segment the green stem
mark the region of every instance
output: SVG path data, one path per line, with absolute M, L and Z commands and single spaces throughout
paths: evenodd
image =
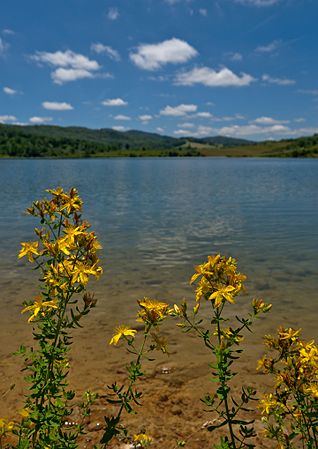
M 216 308 L 212 307 L 215 315 L 215 319 L 217 326 L 217 333 L 219 349 L 219 361 L 217 369 L 218 369 L 220 383 L 223 388 L 224 400 L 223 398 L 227 420 L 230 436 L 232 447 L 232 449 L 236 449 L 235 437 L 232 425 L 232 418 L 230 414 L 229 406 L 228 401 L 228 393 L 227 389 L 229 388 L 224 377 L 223 362 L 224 364 L 224 356 L 222 347 L 221 334 L 221 329 L 220 322 L 221 314 L 223 309 L 224 303 L 223 303 L 220 309 Z
M 136 365 L 140 364 L 140 362 L 142 358 L 144 349 L 152 324 L 148 324 L 148 325 L 144 333 L 144 338 L 137 357 L 136 361 Z M 124 393 L 124 397 L 128 397 L 132 390 L 133 385 L 134 385 L 136 380 L 132 379 L 131 379 L 126 391 L 126 393 Z M 119 420 L 124 407 L 124 403 L 122 402 L 119 410 L 116 417 L 116 420 Z

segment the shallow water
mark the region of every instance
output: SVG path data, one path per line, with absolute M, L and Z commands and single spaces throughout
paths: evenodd
M 173 295 L 177 285 L 182 290 L 195 264 L 203 260 L 210 253 L 221 252 L 238 258 L 241 270 L 249 275 L 252 289 L 287 301 L 296 308 L 300 298 L 303 304 L 314 305 L 317 282 L 318 204 L 318 160 L 191 158 L 184 159 L 1 160 L 0 165 L 1 212 L 0 227 L 2 257 L 0 263 L 0 276 L 7 286 L 23 288 L 30 278 L 30 270 L 23 267 L 25 263 L 17 262 L 16 255 L 21 240 L 31 240 L 34 221 L 22 213 L 33 200 L 42 197 L 45 188 L 61 185 L 66 188 L 76 186 L 85 202 L 85 215 L 99 235 L 104 248 L 105 275 L 98 288 L 102 290 L 112 285 L 122 294 L 132 295 L 132 290 L 139 289 L 146 294 Z M 102 307 L 107 309 L 109 302 L 104 300 Z

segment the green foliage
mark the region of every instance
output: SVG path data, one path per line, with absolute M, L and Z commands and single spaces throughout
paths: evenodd
M 232 390 L 232 381 L 237 374 L 232 368 L 233 363 L 240 357 L 242 351 L 239 347 L 243 337 L 242 332 L 246 330 L 251 331 L 251 327 L 255 319 L 261 314 L 270 310 L 271 305 L 265 303 L 261 300 L 253 300 L 252 309 L 247 318 L 235 317 L 234 327 L 225 325 L 230 320 L 223 317 L 226 304 L 235 302 L 235 297 L 242 291 L 245 276 L 237 272 L 237 265 L 235 259 L 217 255 L 209 257 L 207 262 L 196 267 L 196 272 L 192 277 L 191 282 L 198 282 L 196 290 L 196 304 L 192 310 L 192 315 L 189 314 L 188 307 L 185 302 L 174 307 L 175 315 L 181 317 L 182 321 L 179 325 L 186 331 L 193 331 L 202 342 L 211 354 L 212 358 L 210 365 L 212 377 L 211 381 L 215 384 L 214 392 L 206 394 L 202 401 L 209 411 L 213 412 L 217 417 L 206 426 L 208 430 L 212 432 L 218 429 L 227 428 L 227 433 L 215 447 L 221 449 L 239 449 L 243 448 L 250 449 L 255 445 L 249 441 L 256 436 L 253 426 L 254 417 L 248 419 L 242 416 L 242 411 L 246 414 L 253 412 L 249 405 L 255 398 L 256 392 L 254 388 L 242 386 L 240 398 L 234 397 Z M 209 302 L 211 307 L 211 314 L 209 327 L 205 327 L 204 322 L 199 313 L 202 298 Z
M 80 321 L 96 305 L 93 296 L 84 292 L 90 276 L 98 277 L 102 271 L 96 253 L 100 246 L 94 233 L 88 231 L 89 224 L 81 220 L 82 201 L 74 188 L 68 194 L 60 188 L 49 191 L 51 199 L 34 202 L 27 212 L 38 218 L 42 225 L 41 229 L 35 229 L 37 240 L 33 242 L 23 242 L 19 258 L 27 256 L 29 262 L 34 263 L 41 274 L 39 295 L 33 300 L 26 302 L 22 313 L 31 312 L 28 322 L 32 324 L 34 347 L 21 346 L 17 353 L 25 360 L 25 379 L 28 385 L 28 390 L 21 422 L 15 424 L 12 431 L 16 437 L 15 443 L 6 445 L 7 448 L 26 449 L 76 449 L 78 437 L 83 431 L 83 423 L 77 423 L 71 430 L 63 428 L 63 422 L 72 412 L 71 402 L 75 396 L 75 392 L 68 388 L 68 377 L 69 367 L 68 354 L 72 341 L 71 330 L 80 326 Z M 82 408 L 83 417 L 89 413 L 89 408 L 95 394 L 87 393 Z
M 135 131 L 128 131 L 124 133 L 108 129 L 103 129 L 95 130 L 77 127 L 39 126 L 0 125 L 0 156 L 27 158 L 36 157 L 56 158 L 93 157 L 136 156 L 169 156 L 169 151 L 174 151 L 176 156 L 185 156 L 187 152 L 182 148 L 178 148 L 185 142 L 182 140 L 160 135 Z M 196 151 L 192 150 L 188 155 L 199 155 Z
M 312 449 L 318 447 L 318 348 L 313 341 L 308 342 L 301 339 L 301 331 L 290 328 L 280 328 L 276 337 L 269 335 L 265 337 L 265 343 L 269 351 L 258 363 L 258 368 L 273 376 L 275 380 L 275 385 L 272 393 L 264 395 L 260 402 L 260 407 L 262 411 L 267 437 L 276 440 L 279 447 L 294 448 L 301 446 Z

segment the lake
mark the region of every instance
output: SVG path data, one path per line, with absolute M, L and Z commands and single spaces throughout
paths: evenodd
M 188 282 L 195 265 L 205 260 L 207 255 L 219 252 L 237 258 L 240 271 L 248 275 L 247 292 L 228 311 L 229 316 L 245 315 L 251 296 L 261 297 L 274 304 L 271 313 L 260 319 L 254 329 L 254 335 L 245 339 L 243 357 L 238 363 L 238 371 L 242 373 L 242 381 L 261 389 L 266 389 L 267 381 L 262 375 L 255 376 L 256 360 L 263 355 L 262 336 L 275 331 L 278 325 L 302 327 L 305 338 L 318 338 L 317 316 L 318 216 L 318 159 L 187 158 L 149 159 L 123 159 L 49 160 L 0 160 L 0 227 L 1 245 L 0 276 L 1 281 L 0 348 L 0 393 L 4 397 L 0 407 L 1 416 L 15 415 L 15 410 L 21 408 L 24 391 L 23 375 L 19 371 L 19 360 L 10 354 L 22 343 L 31 344 L 31 327 L 26 324 L 26 316 L 20 314 L 22 302 L 38 293 L 37 272 L 23 259 L 18 261 L 19 242 L 34 240 L 33 230 L 38 221 L 22 212 L 35 200 L 44 197 L 46 188 L 76 186 L 84 201 L 84 216 L 92 225 L 103 245 L 101 257 L 105 275 L 92 286 L 98 300 L 97 306 L 83 322 L 84 327 L 76 331 L 72 349 L 70 378 L 73 388 L 79 392 L 89 389 L 103 393 L 106 385 L 121 377 L 127 360 L 121 348 L 112 348 L 107 344 L 116 325 L 123 323 L 135 326 L 136 300 L 146 295 L 172 303 L 185 298 L 193 302 L 193 288 Z M 183 335 L 170 321 L 163 331 L 169 342 L 170 357 L 156 354 L 155 360 L 146 367 L 145 399 L 157 401 L 167 393 L 175 390 L 182 400 L 190 400 L 199 426 L 210 417 L 202 416 L 202 405 L 199 398 L 211 388 L 206 349 L 190 335 Z M 12 382 L 17 386 L 8 394 Z M 171 375 L 161 375 L 168 370 Z
M 0 264 L 1 279 L 27 281 L 31 270 L 19 267 L 25 264 L 15 260 L 20 241 L 33 239 L 33 227 L 37 222 L 22 213 L 34 200 L 43 197 L 45 188 L 76 186 L 84 201 L 84 214 L 98 234 L 104 247 L 105 273 L 103 283 L 122 283 L 122 288 L 144 287 L 149 295 L 151 289 L 171 291 L 176 284 L 185 283 L 192 271 L 194 265 L 204 260 L 208 254 L 219 252 L 238 258 L 240 269 L 248 275 L 252 283 L 259 283 L 270 292 L 298 301 L 309 301 L 317 286 L 318 236 L 318 159 L 234 159 L 230 158 L 139 159 L 41 160 L 0 160 L 1 217 L 0 222 L 2 257 Z
M 248 275 L 248 296 L 255 295 L 273 303 L 273 310 L 267 318 L 260 321 L 257 327 L 260 349 L 262 333 L 274 330 L 280 324 L 303 328 L 306 338 L 318 337 L 318 329 L 316 324 L 318 247 L 318 159 L 194 158 L 131 158 L 125 159 L 46 160 L 0 160 L 1 254 L 0 267 L 2 312 L 0 316 L 1 358 L 13 364 L 8 354 L 29 338 L 30 330 L 25 324 L 26 317 L 20 315 L 22 301 L 33 297 L 37 290 L 37 274 L 25 260 L 18 261 L 19 242 L 33 240 L 33 228 L 39 223 L 22 212 L 35 200 L 43 197 L 45 189 L 62 185 L 65 189 L 75 185 L 84 201 L 84 215 L 97 233 L 103 245 L 102 257 L 104 276 L 94 285 L 99 305 L 87 319 L 87 327 L 79 332 L 81 344 L 78 349 L 79 356 L 87 350 L 86 362 L 98 370 L 102 365 L 100 353 L 93 355 L 95 345 L 103 351 L 115 325 L 124 322 L 133 323 L 136 311 L 136 300 L 146 295 L 173 303 L 183 298 L 193 299 L 193 288 L 187 284 L 195 265 L 205 260 L 208 254 L 221 253 L 238 258 L 240 271 Z M 193 351 L 192 343 L 186 347 L 189 355 L 195 365 L 201 353 Z M 91 380 L 84 365 L 78 364 L 78 372 L 82 372 L 82 382 Z M 175 349 L 182 345 L 171 328 L 168 332 Z M 233 311 L 245 307 L 244 296 Z

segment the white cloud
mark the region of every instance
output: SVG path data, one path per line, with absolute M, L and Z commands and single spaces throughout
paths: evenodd
M 92 78 L 95 76 L 95 72 L 101 68 L 97 61 L 90 59 L 84 55 L 76 53 L 70 50 L 66 50 L 65 52 L 60 51 L 54 52 L 37 52 L 30 58 L 38 62 L 47 64 L 57 68 L 52 72 L 51 76 L 55 84 L 61 84 L 79 79 L 88 78 Z
M 118 61 L 121 59 L 119 54 L 118 51 L 109 46 L 107 46 L 101 43 L 95 43 L 91 45 L 91 50 L 96 53 L 99 54 L 105 53 L 108 56 L 113 60 Z
M 123 126 L 113 126 L 112 129 L 116 131 L 122 132 L 127 131 L 127 128 Z
M 203 16 L 203 17 L 207 17 L 208 16 L 208 12 L 207 9 L 203 8 L 200 8 L 199 10 L 199 14 Z
M 169 116 L 184 116 L 188 113 L 195 112 L 197 111 L 197 106 L 193 104 L 180 104 L 180 105 L 173 107 L 168 105 L 165 108 L 160 111 L 160 115 Z
M 232 61 L 237 62 L 242 61 L 243 59 L 243 57 L 241 53 L 237 52 L 229 52 L 225 54 L 226 57 Z
M 197 117 L 202 118 L 211 118 L 214 116 L 209 112 L 198 112 L 196 115 Z
M 120 114 L 113 117 L 116 120 L 127 121 L 132 119 L 128 116 L 126 115 L 122 115 Z
M 9 87 L 4 87 L 3 90 L 4 93 L 8 95 L 16 95 L 18 92 L 15 90 Z
M 156 130 L 158 133 L 163 134 L 164 133 L 164 129 L 161 127 L 157 127 Z
M 187 122 L 185 123 L 179 124 L 177 125 L 178 127 L 187 129 L 192 128 L 195 126 L 193 123 Z
M 278 3 L 281 0 L 235 0 L 236 3 L 240 3 L 245 5 L 261 7 L 271 6 Z
M 298 92 L 301 93 L 310 95 L 314 96 L 318 96 L 318 89 L 299 89 Z
M 291 131 L 290 135 L 295 137 L 296 136 L 300 136 L 317 134 L 318 132 L 318 127 L 314 128 L 300 128 L 292 130 Z
M 140 121 L 141 120 L 144 123 L 148 123 L 153 118 L 152 115 L 146 114 L 142 115 L 141 115 L 138 117 Z
M 67 82 L 75 81 L 75 80 L 87 78 L 93 78 L 94 74 L 91 72 L 87 70 L 83 69 L 74 69 L 70 68 L 70 69 L 59 68 L 52 72 L 51 77 L 52 78 L 54 83 L 61 85 Z
M 74 109 L 72 105 L 68 103 L 64 102 L 53 102 L 45 101 L 41 104 L 44 109 L 58 111 L 65 111 L 72 110 Z
M 254 124 L 250 124 L 248 125 L 236 125 L 225 127 L 218 129 L 219 134 L 221 135 L 237 137 L 241 137 L 260 136 L 265 135 L 269 136 L 273 134 L 285 135 L 291 133 L 291 129 L 288 127 L 283 125 L 277 124 L 270 126 L 265 127 Z
M 255 52 L 262 53 L 271 53 L 277 50 L 281 45 L 281 41 L 277 40 L 275 40 L 270 43 L 266 45 L 260 46 L 258 46 L 255 50 Z
M 112 21 L 117 20 L 119 16 L 119 12 L 118 8 L 114 7 L 110 7 L 107 14 L 107 18 Z
M 186 62 L 198 54 L 196 50 L 186 42 L 177 38 L 173 38 L 156 44 L 143 44 L 138 46 L 136 51 L 130 53 L 130 58 L 132 62 L 140 68 L 147 70 L 156 70 L 169 63 L 174 64 L 182 63 Z
M 9 43 L 8 45 L 0 36 L 0 57 L 5 55 L 9 47 Z
M 252 121 L 254 123 L 262 125 L 268 125 L 285 124 L 290 122 L 287 120 L 278 120 L 271 117 L 264 116 L 260 117 L 259 117 Z
M 215 129 L 211 127 L 207 126 L 200 126 L 196 129 L 198 130 L 194 133 L 191 133 L 191 135 L 198 137 L 210 136 L 211 135 L 215 134 Z
M 111 107 L 116 106 L 114 107 L 120 106 L 124 106 L 128 105 L 128 102 L 120 98 L 115 98 L 113 99 L 109 99 L 102 101 L 102 104 L 105 106 L 109 106 Z
M 187 72 L 182 72 L 178 74 L 175 79 L 175 84 L 180 85 L 186 85 L 190 86 L 196 84 L 201 84 L 210 87 L 220 87 L 235 86 L 240 87 L 250 85 L 255 79 L 250 75 L 243 73 L 241 75 L 237 75 L 229 69 L 225 67 L 217 71 L 208 67 L 202 67 L 200 68 L 195 68 Z
M 242 115 L 240 114 L 236 114 L 232 116 L 230 116 L 214 117 L 213 120 L 218 121 L 232 121 L 243 120 L 246 118 Z
M 9 29 L 3 29 L 2 32 L 3 34 L 10 35 L 14 35 L 15 33 L 13 30 Z
M 179 130 L 175 130 L 174 133 L 173 131 L 174 135 L 179 136 L 189 136 L 190 134 L 189 130 L 185 129 L 177 129 Z
M 37 52 L 30 58 L 36 61 L 49 64 L 53 66 L 60 67 L 92 71 L 98 70 L 100 67 L 97 61 L 91 60 L 87 57 L 81 54 L 76 53 L 70 50 L 66 50 L 65 52 L 60 51 L 52 52 Z
M 265 73 L 262 77 L 262 80 L 270 84 L 274 84 L 284 86 L 290 85 L 294 85 L 296 82 L 295 80 L 284 78 L 274 78 L 266 74 Z
M 306 121 L 305 118 L 301 117 L 297 117 L 299 118 L 295 118 L 294 121 L 294 122 L 299 123 L 304 123 Z
M 29 122 L 33 124 L 42 124 L 47 123 L 53 120 L 49 117 L 42 117 L 34 116 L 29 119 Z
M 2 123 L 13 122 L 17 120 L 15 116 L 11 115 L 4 115 L 0 116 L 0 123 Z
M 251 125 L 239 126 L 235 126 L 222 128 L 218 130 L 219 134 L 224 135 L 235 137 L 253 138 L 255 135 L 255 138 L 260 137 L 263 139 L 271 139 L 275 134 L 275 137 L 297 137 L 307 135 L 311 135 L 318 132 L 318 128 L 299 128 L 293 129 L 289 127 L 282 125 L 275 125 L 271 126 L 263 127 L 257 125 L 249 124 Z

